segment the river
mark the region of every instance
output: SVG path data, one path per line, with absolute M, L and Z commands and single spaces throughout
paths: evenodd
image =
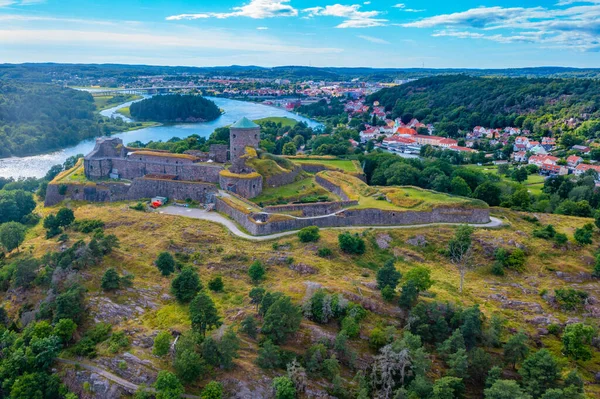
M 151 141 L 166 141 L 174 137 L 185 138 L 195 133 L 201 137 L 208 137 L 216 128 L 230 125 L 244 116 L 252 120 L 270 117 L 286 117 L 305 122 L 311 127 L 315 128 L 321 126 L 318 122 L 306 118 L 282 109 L 255 103 L 221 98 L 209 98 L 215 102 L 217 106 L 226 112 L 213 122 L 184 124 L 163 125 L 112 135 L 121 138 L 125 144 L 136 141 L 146 142 Z M 51 166 L 63 163 L 68 157 L 79 154 L 87 154 L 94 148 L 95 138 L 81 142 L 75 146 L 50 153 L 39 155 L 23 157 L 15 157 L 0 159 L 0 177 L 34 177 L 39 178 L 44 176 Z M 115 111 L 119 109 L 128 106 L 132 103 L 128 102 L 100 112 L 103 116 L 112 117 L 118 117 L 130 121 Z

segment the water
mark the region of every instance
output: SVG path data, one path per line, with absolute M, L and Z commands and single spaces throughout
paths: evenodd
M 204 123 L 181 124 L 157 126 L 114 135 L 113 137 L 121 138 L 125 144 L 136 141 L 146 142 L 151 141 L 166 141 L 174 137 L 185 138 L 195 133 L 201 137 L 208 137 L 216 128 L 230 125 L 244 116 L 252 120 L 270 117 L 286 117 L 305 122 L 311 127 L 316 128 L 322 126 L 317 122 L 281 109 L 260 104 L 221 98 L 211 98 L 225 113 L 215 121 Z M 23 157 L 15 157 L 0 159 L 0 177 L 43 177 L 51 166 L 63 163 L 68 157 L 80 154 L 87 154 L 94 148 L 95 138 L 78 143 L 78 145 L 47 154 Z M 119 117 L 127 121 L 131 121 L 115 111 L 132 104 L 129 102 L 101 112 L 102 116 L 113 117 Z

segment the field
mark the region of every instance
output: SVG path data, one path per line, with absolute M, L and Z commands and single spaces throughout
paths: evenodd
M 360 337 L 348 341 L 347 346 L 359 352 L 361 364 L 376 353 L 368 345 L 367 339 L 373 328 L 392 326 L 400 331 L 405 323 L 393 303 L 385 303 L 374 286 L 375 271 L 387 258 L 397 256 L 396 268 L 404 274 L 419 264 L 431 269 L 434 285 L 421 300 L 448 302 L 465 306 L 477 303 L 488 320 L 494 313 L 506 318 L 508 329 L 524 329 L 532 338 L 537 337 L 538 327 L 532 320 L 539 316 L 553 317 L 562 322 L 573 316 L 587 320 L 580 312 L 564 312 L 545 301 L 539 294 L 545 290 L 575 286 L 598 297 L 600 290 L 596 283 L 571 283 L 566 281 L 581 272 L 589 272 L 593 248 L 580 248 L 571 242 L 565 249 L 554 248 L 551 242 L 531 237 L 535 224 L 525 221 L 520 213 L 507 210 L 494 210 L 494 216 L 501 218 L 508 226 L 498 230 L 478 229 L 473 237 L 476 247 L 473 270 L 466 274 L 464 293 L 458 293 L 459 274 L 442 253 L 455 229 L 449 226 L 399 230 L 362 230 L 368 248 L 363 256 L 348 255 L 340 251 L 336 241 L 340 230 L 322 230 L 318 244 L 303 244 L 294 236 L 271 242 L 250 242 L 231 235 L 224 227 L 205 221 L 130 210 L 127 203 L 105 204 L 86 204 L 69 203 L 78 219 L 98 218 L 106 222 L 106 234 L 116 234 L 122 245 L 100 265 L 86 269 L 84 282 L 90 298 L 102 298 L 109 303 L 133 307 L 142 302 L 142 313 L 136 316 L 117 319 L 113 323 L 115 329 L 134 333 L 136 337 L 146 337 L 159 330 L 172 329 L 185 333 L 190 327 L 187 308 L 168 298 L 171 277 L 162 277 L 153 263 L 160 251 L 168 251 L 198 271 L 204 284 L 213 277 L 221 276 L 225 284 L 224 293 L 210 293 L 226 326 L 238 326 L 245 315 L 255 314 L 255 307 L 250 303 L 248 292 L 253 286 L 246 274 L 248 266 L 256 259 L 267 265 L 267 277 L 262 286 L 271 291 L 282 291 L 300 304 L 309 286 L 316 284 L 374 309 L 360 325 Z M 268 386 L 269 378 L 281 374 L 260 369 L 255 362 L 259 346 L 257 341 L 240 334 L 242 340 L 240 354 L 232 371 L 217 370 L 186 387 L 186 393 L 196 394 L 209 379 L 241 381 L 247 386 Z M 488 248 L 513 248 L 517 244 L 523 246 L 528 255 L 523 273 L 509 271 L 503 278 L 489 274 L 492 261 Z M 336 334 L 337 323 L 322 325 L 303 319 L 300 333 L 284 347 L 301 357 L 309 346 L 321 337 Z M 108 267 L 135 274 L 134 287 L 126 292 L 104 293 L 99 289 L 101 276 Z M 31 230 L 24 245 L 37 258 L 49 250 L 57 251 L 61 244 L 53 240 L 46 240 L 41 224 Z M 554 215 L 538 215 L 542 224 L 552 223 L 558 231 L 566 233 L 572 239 L 574 230 L 590 220 Z M 596 351 L 591 361 L 563 361 L 566 369 L 578 366 L 586 380 L 592 381 L 594 372 L 600 369 L 600 354 Z M 159 368 L 171 368 L 170 363 L 152 356 L 149 348 L 133 346 L 127 351 Z M 561 356 L 559 338 L 547 333 L 538 340 L 557 356 Z M 102 318 L 106 311 L 104 302 L 92 301 L 90 305 L 89 316 Z M 68 230 L 69 246 L 79 239 L 90 240 L 87 235 Z M 300 274 L 291 267 L 297 264 L 309 265 L 313 271 L 309 276 Z M 444 374 L 443 365 L 434 357 L 433 377 Z M 407 240 L 420 235 L 427 244 L 422 247 L 410 245 Z M 327 258 L 317 257 L 316 250 L 324 247 L 331 249 L 333 254 Z M 45 295 L 33 289 L 26 293 L 30 301 Z M 600 394 L 597 385 L 587 385 L 586 390 L 592 396 Z M 507 305 L 498 297 L 525 304 L 522 308 Z M 100 359 L 116 356 L 101 346 Z M 39 208 L 42 214 L 55 213 L 57 208 Z M 143 304 L 149 294 L 156 306 L 152 307 Z M 322 390 L 320 383 L 310 380 L 311 389 Z M 377 242 L 384 237 L 390 248 L 382 248 Z M 10 315 L 16 315 L 19 306 L 8 306 Z M 344 378 L 352 379 L 352 372 L 343 367 Z M 504 342 L 512 335 L 507 330 L 502 338 Z M 531 309 L 539 304 L 541 314 Z M 469 391 L 466 397 L 481 397 Z M 556 271 L 566 273 L 558 279 Z M 589 323 L 596 324 L 597 320 L 587 319 Z M 491 353 L 498 362 L 498 353 Z
M 353 173 L 362 172 L 362 170 L 357 169 L 356 165 L 354 164 L 352 160 L 336 160 L 322 159 L 300 158 L 292 158 L 293 162 L 300 164 L 312 164 L 323 165 L 335 169 L 339 169 L 345 172 Z
M 541 194 L 541 192 L 545 180 L 544 176 L 537 174 L 531 174 L 522 184 L 527 187 L 528 191 L 532 194 L 537 195 Z M 497 170 L 497 166 L 484 166 L 468 165 L 463 167 L 467 168 L 477 170 L 484 173 L 498 175 Z M 503 175 L 499 177 L 504 181 L 509 182 L 515 182 L 511 178 Z
M 111 108 L 123 103 L 136 100 L 142 98 L 141 96 L 129 94 L 121 95 L 113 96 L 115 95 L 99 96 L 94 96 L 94 102 L 98 111 L 100 111 Z
M 285 204 L 295 202 L 299 202 L 302 198 L 311 197 L 326 196 L 332 201 L 336 201 L 340 199 L 335 195 L 326 190 L 315 182 L 314 175 L 295 182 L 291 184 L 275 188 L 268 187 L 264 188 L 260 196 L 253 198 L 252 201 L 258 204 L 263 204 L 263 206 L 281 204 Z
M 292 127 L 294 126 L 299 122 L 294 119 L 285 117 L 265 117 L 267 118 L 263 118 L 255 120 L 254 121 L 255 123 L 260 124 L 270 122 L 277 123 L 275 124 L 281 123 L 282 127 Z

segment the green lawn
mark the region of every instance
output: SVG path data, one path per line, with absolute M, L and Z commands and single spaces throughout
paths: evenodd
M 532 194 L 537 195 L 541 194 L 541 190 L 545 181 L 545 177 L 541 175 L 537 174 L 528 175 L 527 180 L 522 183 Z M 488 174 L 497 174 L 497 166 L 487 166 L 467 165 L 463 167 L 475 170 Z M 503 181 L 515 183 L 515 181 L 508 176 L 501 175 L 500 177 Z
M 283 117 L 268 117 L 260 119 L 254 120 L 254 122 L 258 124 L 263 123 L 269 122 L 280 123 L 284 127 L 292 127 L 294 126 L 299 122 L 291 118 Z
M 116 102 L 112 99 L 117 96 L 110 95 L 106 96 L 100 96 L 94 97 L 94 103 L 98 111 L 100 111 L 114 107 L 120 104 L 125 102 L 132 101 L 142 98 L 142 96 L 129 94 L 130 95 L 123 95 L 119 96 L 120 100 Z
M 319 159 L 299 158 L 294 158 L 293 161 L 299 164 L 314 164 L 323 165 L 342 170 L 345 172 L 355 173 L 359 171 L 351 160 L 334 160 L 336 159 L 330 160 L 325 159 L 321 160 Z
M 263 189 L 261 195 L 252 199 L 253 203 L 261 203 L 265 206 L 270 205 L 275 205 L 279 203 L 288 203 L 300 201 L 303 198 L 311 196 L 327 196 L 330 200 L 335 201 L 339 200 L 339 198 L 326 190 L 315 182 L 314 176 L 300 180 L 291 184 L 275 188 L 268 187 Z
M 131 118 L 130 107 L 125 107 L 117 110 L 116 112 L 128 118 Z

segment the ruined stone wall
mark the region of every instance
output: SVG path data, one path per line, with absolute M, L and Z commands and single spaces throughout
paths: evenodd
M 263 208 L 264 211 L 270 213 L 283 213 L 300 211 L 304 217 L 309 217 L 327 215 L 338 211 L 347 207 L 357 205 L 359 201 L 339 201 L 335 202 L 328 202 L 304 204 L 269 206 Z
M 308 226 L 331 227 L 378 226 L 414 225 L 437 223 L 463 223 L 484 224 L 490 222 L 489 209 L 465 209 L 445 207 L 435 209 L 429 212 L 403 211 L 395 211 L 375 209 L 350 209 L 332 216 L 303 219 L 290 218 L 285 220 L 267 221 L 263 223 L 256 222 L 256 220 L 265 220 L 265 214 L 248 215 L 231 207 L 226 203 L 217 198 L 216 209 L 228 215 L 249 232 L 253 235 L 268 235 L 293 230 L 297 230 Z
M 343 191 L 340 186 L 337 185 L 317 175 L 316 177 L 315 175 L 315 181 L 327 190 L 333 193 L 339 197 L 343 200 L 346 201 L 350 200 L 350 199 Z
M 209 158 L 215 162 L 221 163 L 225 163 L 228 161 L 228 157 L 229 147 L 224 144 L 214 144 L 209 147 Z
M 52 206 L 66 199 L 94 202 L 111 202 L 127 200 L 135 200 L 157 196 L 162 196 L 179 200 L 190 199 L 204 203 L 211 201 L 217 192 L 215 184 L 155 179 L 136 178 L 129 184 L 117 182 L 101 182 L 94 184 L 78 184 L 74 183 L 64 184 L 48 184 L 45 200 L 45 206 Z M 60 194 L 60 186 L 66 186 L 67 190 L 64 196 Z
M 219 175 L 219 184 L 221 189 L 233 192 L 245 198 L 253 198 L 257 196 L 262 192 L 263 186 L 263 178 L 259 175 L 255 177 L 244 177 L 240 178 L 236 177 Z
M 296 166 L 293 170 L 288 173 L 281 173 L 271 176 L 265 178 L 265 187 L 278 187 L 289 184 L 295 182 L 298 175 L 302 172 L 302 168 Z

